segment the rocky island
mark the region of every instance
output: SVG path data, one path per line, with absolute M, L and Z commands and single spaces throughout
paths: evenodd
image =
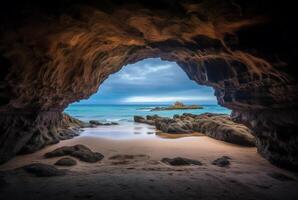
M 171 110 L 178 110 L 193 109 L 203 109 L 203 107 L 198 105 L 186 105 L 178 101 L 177 100 L 174 104 L 167 107 L 156 107 L 150 110 L 152 111 L 156 111 Z

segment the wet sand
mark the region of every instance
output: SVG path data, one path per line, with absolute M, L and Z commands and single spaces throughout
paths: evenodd
M 33 154 L 18 156 L 0 167 L 1 171 L 13 170 L 24 165 L 37 162 L 41 163 L 54 164 L 59 158 L 44 159 L 43 154 L 59 147 L 80 144 L 86 145 L 94 151 L 102 153 L 105 157 L 102 161 L 92 164 L 77 160 L 78 164 L 72 167 L 58 167 L 71 170 L 67 175 L 59 177 L 39 178 L 25 173 L 13 171 L 5 174 L 6 186 L 2 187 L 0 199 L 4 197 L 12 199 L 129 199 L 237 199 L 297 199 L 296 192 L 298 185 L 298 178 L 296 174 L 277 168 L 257 154 L 256 149 L 234 145 L 212 139 L 205 136 L 189 137 L 184 137 L 177 139 L 170 139 L 165 135 L 161 137 L 151 137 L 119 140 L 115 139 L 96 137 L 86 133 L 79 137 L 47 147 Z M 202 161 L 202 166 L 173 167 L 159 161 L 165 157 L 173 158 L 179 156 Z M 224 155 L 231 157 L 231 165 L 227 167 L 219 167 L 211 164 L 212 161 Z

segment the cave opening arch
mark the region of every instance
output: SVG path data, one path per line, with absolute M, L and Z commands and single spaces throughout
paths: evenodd
M 293 169 L 298 169 L 297 128 L 297 81 L 294 71 L 296 64 L 294 57 L 296 51 L 292 40 L 297 34 L 291 29 L 295 19 L 287 6 L 276 5 L 268 8 L 268 2 L 264 1 L 256 6 L 253 2 L 241 1 L 236 6 L 230 2 L 203 1 L 199 3 L 191 1 L 180 2 L 175 0 L 170 4 L 166 1 L 152 7 L 144 1 L 130 1 L 126 4 L 121 4 L 111 1 L 107 4 L 77 1 L 73 2 L 66 1 L 59 4 L 59 9 L 51 3 L 45 5 L 25 3 L 5 8 L 1 14 L 0 59 L 1 65 L 0 125 L 0 161 L 4 162 L 14 156 L 36 133 L 42 136 L 36 140 L 43 147 L 42 135 L 46 135 L 47 142 L 52 140 L 47 135 L 52 135 L 53 142 L 57 142 L 54 130 L 61 125 L 61 113 L 67 105 L 80 99 L 88 98 L 109 75 L 119 70 L 122 66 L 150 57 L 160 57 L 165 60 L 177 62 L 193 81 L 214 88 L 219 104 L 233 110 L 232 115 L 234 120 L 244 123 L 252 128 L 257 138 L 257 146 L 260 153 L 266 158 L 276 164 Z

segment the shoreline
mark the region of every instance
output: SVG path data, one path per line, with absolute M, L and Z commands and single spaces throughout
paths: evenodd
M 0 190 L 3 196 L 12 199 L 21 199 L 26 194 L 31 193 L 30 199 L 60 200 L 67 199 L 96 199 L 100 198 L 107 199 L 155 199 L 159 200 L 170 199 L 197 199 L 201 197 L 205 199 L 256 199 L 294 199 L 296 196 L 295 192 L 298 184 L 298 176 L 290 172 L 278 168 L 272 165 L 258 154 L 255 147 L 245 147 L 220 141 L 204 136 L 183 137 L 176 139 L 153 137 L 130 139 L 111 139 L 88 135 L 87 130 L 79 136 L 72 139 L 61 141 L 57 144 L 51 145 L 32 154 L 20 155 L 0 166 L 0 177 L 4 174 L 7 185 Z M 44 154 L 60 147 L 82 144 L 88 147 L 93 151 L 101 153 L 105 156 L 101 161 L 94 163 L 88 163 L 77 160 L 77 165 L 70 167 L 55 166 L 59 169 L 69 170 L 67 175 L 56 177 L 35 177 L 17 168 L 33 163 L 42 163 L 52 165 L 62 157 L 44 159 Z M 200 161 L 203 166 L 170 166 L 160 161 L 164 158 L 172 158 L 174 157 L 183 157 Z M 223 156 L 227 156 L 231 158 L 229 167 L 221 167 L 213 165 L 212 161 Z M 132 159 L 120 159 L 124 156 L 132 157 Z M 111 157 L 121 157 L 118 159 L 111 159 Z M 289 177 L 288 181 L 282 177 Z M 107 130 L 112 129 L 108 126 Z

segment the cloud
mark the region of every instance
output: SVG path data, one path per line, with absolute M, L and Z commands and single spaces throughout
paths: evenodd
M 168 104 L 176 101 L 180 101 L 191 104 L 198 102 L 202 104 L 216 103 L 216 98 L 213 94 L 214 92 L 212 88 L 200 85 L 189 79 L 184 71 L 174 62 L 163 61 L 159 59 L 146 59 L 139 62 L 125 66 L 119 71 L 116 73 L 111 75 L 100 87 L 97 93 L 93 95 L 87 100 L 82 101 L 82 103 L 107 104 L 112 104 L 149 103 L 161 103 Z
M 164 97 L 150 96 L 132 96 L 124 99 L 123 98 L 123 103 L 154 103 L 165 102 L 184 101 L 209 101 L 214 100 L 214 97 L 208 96 L 168 96 Z
M 111 82 L 114 84 L 138 85 L 156 85 L 156 82 L 154 80 L 159 79 L 157 80 L 169 81 L 171 80 L 177 68 L 176 63 L 166 62 L 168 61 L 162 61 L 158 60 L 158 63 L 156 60 L 148 59 L 147 61 L 143 61 L 138 63 L 122 67 L 124 68 L 115 74 L 111 75 L 109 78 L 109 82 Z

